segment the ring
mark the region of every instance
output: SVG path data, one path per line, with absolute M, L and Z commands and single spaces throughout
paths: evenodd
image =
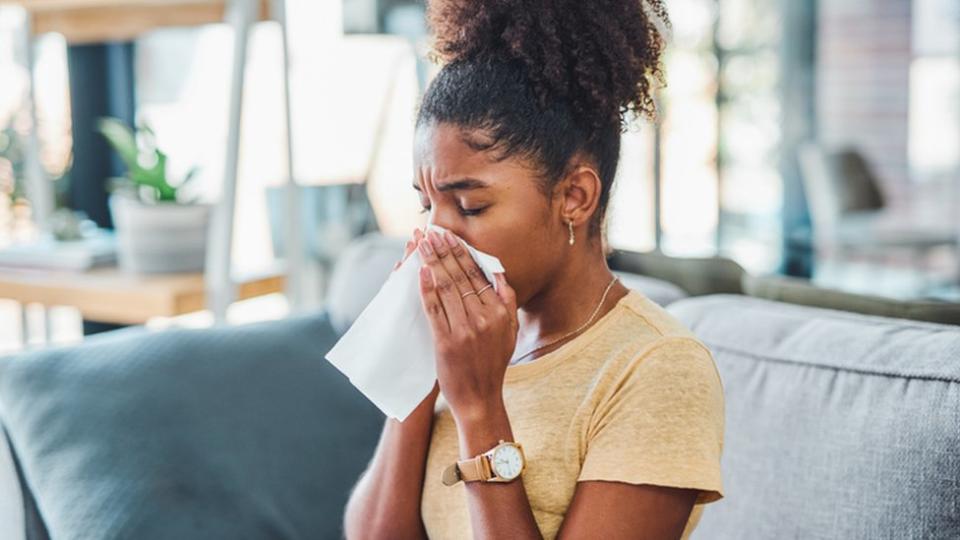
M 476 291 L 469 291 L 467 292 L 462 294 L 460 298 L 464 298 L 469 295 L 474 294 L 478 294 L 478 292 Z
M 488 284 L 476 292 L 478 295 L 488 289 L 493 287 L 493 285 L 492 284 Z

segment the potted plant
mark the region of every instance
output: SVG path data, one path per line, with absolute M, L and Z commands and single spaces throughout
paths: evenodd
M 148 126 L 141 126 L 135 131 L 118 119 L 102 118 L 97 127 L 127 167 L 126 177 L 112 179 L 108 202 L 117 237 L 117 255 L 120 268 L 134 273 L 158 273 L 202 271 L 204 267 L 208 226 L 210 219 L 211 205 L 189 200 L 183 193 L 183 188 L 195 177 L 196 169 L 191 170 L 178 184 L 169 183 L 166 170 L 167 155 L 157 148 L 154 134 Z

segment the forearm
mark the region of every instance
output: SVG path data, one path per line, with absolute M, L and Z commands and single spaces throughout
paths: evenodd
M 474 539 L 510 538 L 519 539 L 538 539 L 542 537 L 533 515 L 521 477 L 512 482 L 506 483 L 484 482 L 470 482 L 466 484 L 469 511 Z M 515 441 L 505 408 L 501 402 L 492 405 L 488 408 L 457 420 L 461 459 L 468 459 L 489 450 L 498 444 L 500 440 Z
M 373 459 L 354 489 L 347 506 L 344 527 L 347 538 L 426 538 L 420 514 L 420 500 L 432 426 L 433 411 L 437 393 L 437 388 L 402 422 L 387 418 Z

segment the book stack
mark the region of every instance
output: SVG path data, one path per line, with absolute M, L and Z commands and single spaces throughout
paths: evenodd
M 13 244 L 0 248 L 0 267 L 23 269 L 63 270 L 82 271 L 104 265 L 116 264 L 116 241 L 112 231 L 100 229 L 95 233 L 79 240 L 59 241 L 50 236 L 28 243 Z

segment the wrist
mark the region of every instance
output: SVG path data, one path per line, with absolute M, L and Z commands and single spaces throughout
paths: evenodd
M 467 405 L 460 405 L 456 407 L 451 407 L 451 413 L 457 425 L 466 429 L 474 429 L 490 423 L 501 418 L 506 418 L 506 408 L 501 398 L 498 398 Z
M 496 402 L 459 411 L 454 417 L 457 426 L 461 453 L 461 458 L 470 458 L 487 451 L 494 447 L 502 440 L 514 442 L 514 439 L 506 410 L 501 399 Z

